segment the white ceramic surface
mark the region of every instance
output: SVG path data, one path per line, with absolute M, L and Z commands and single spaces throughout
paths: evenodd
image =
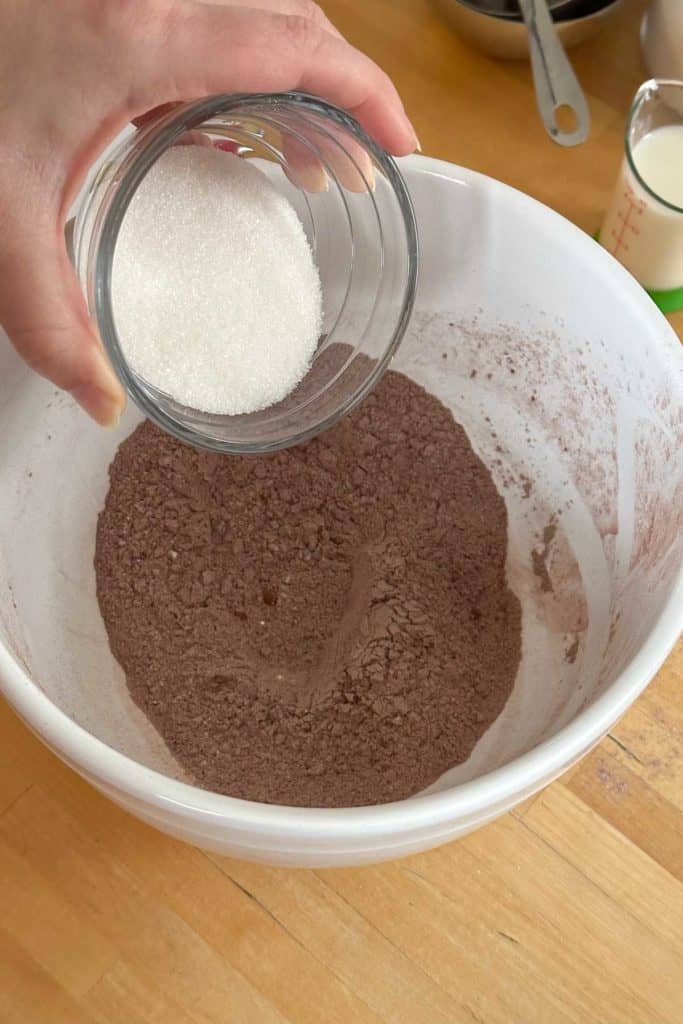
M 154 732 L 130 701 L 120 671 L 109 651 L 97 607 L 92 564 L 95 524 L 106 490 L 106 468 L 118 443 L 138 419 L 129 409 L 117 434 L 95 429 L 67 398 L 30 374 L 4 344 L 0 346 L 0 686 L 17 711 L 54 751 L 119 804 L 161 829 L 196 844 L 238 856 L 277 863 L 328 865 L 358 863 L 406 854 L 455 838 L 498 815 L 549 782 L 595 744 L 641 692 L 673 646 L 683 618 L 683 464 L 682 356 L 678 338 L 630 275 L 589 237 L 548 209 L 497 182 L 438 161 L 415 157 L 403 163 L 421 227 L 421 280 L 416 315 L 395 363 L 453 407 L 505 496 L 510 519 L 509 579 L 523 603 L 524 653 L 513 696 L 468 762 L 444 776 L 427 794 L 382 807 L 330 810 L 271 807 L 208 793 L 188 785 Z M 544 546 L 543 531 L 555 523 L 555 537 Z

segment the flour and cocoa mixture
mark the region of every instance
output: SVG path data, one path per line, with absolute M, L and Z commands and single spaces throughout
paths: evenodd
M 521 650 L 520 605 L 506 584 L 507 517 L 504 504 L 486 470 L 448 410 L 408 378 L 390 371 L 365 403 L 333 429 L 304 446 L 265 457 L 230 457 L 195 451 L 145 423 L 122 444 L 110 469 L 111 486 L 97 529 L 96 565 L 98 597 L 114 654 L 124 669 L 132 697 L 159 731 L 180 764 L 205 788 L 259 801 L 318 806 L 375 804 L 412 795 L 469 755 L 475 743 L 502 710 L 514 683 Z

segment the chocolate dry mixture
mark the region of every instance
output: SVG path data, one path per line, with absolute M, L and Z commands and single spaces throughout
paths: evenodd
M 373 804 L 410 796 L 468 757 L 476 742 L 502 710 L 513 686 L 521 652 L 521 607 L 506 583 L 507 518 L 504 502 L 464 433 L 441 403 L 405 376 L 390 371 L 365 403 L 333 429 L 304 446 L 262 457 L 234 457 L 193 450 L 145 422 L 122 444 L 110 468 L 110 490 L 98 523 L 95 564 L 98 596 L 113 652 L 125 671 L 132 697 L 159 731 L 178 762 L 205 788 L 253 800 L 293 805 L 330 806 Z

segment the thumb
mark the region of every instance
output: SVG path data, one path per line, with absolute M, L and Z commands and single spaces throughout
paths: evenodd
M 0 218 L 3 227 L 0 251 L 0 321 L 17 351 L 34 370 L 71 394 L 96 422 L 105 426 L 115 426 L 125 403 L 123 389 L 106 357 L 100 341 L 91 322 L 76 275 L 69 261 L 60 224 L 48 213 L 35 212 L 29 217 L 24 210 L 23 218 L 13 214 Z

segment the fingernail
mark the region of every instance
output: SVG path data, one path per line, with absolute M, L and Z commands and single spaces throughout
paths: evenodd
M 102 346 L 96 346 L 93 353 L 93 381 L 101 390 L 115 398 L 122 407 L 125 400 L 125 393 L 123 387 L 110 362 Z
M 358 144 L 349 139 L 345 139 L 343 149 L 326 141 L 320 141 L 320 150 L 342 187 L 353 193 L 375 192 L 375 175 L 371 155 Z
M 297 187 L 302 188 L 305 192 L 315 194 L 329 191 L 329 183 L 326 172 L 320 163 L 312 161 L 307 163 L 289 167 L 283 164 L 283 168 L 288 179 Z
M 422 147 L 420 142 L 417 136 L 415 136 L 415 149 L 414 151 L 418 153 L 422 153 Z
M 348 191 L 359 194 L 370 192 L 374 192 L 376 184 L 374 170 L 368 158 L 361 167 L 347 166 L 339 173 L 339 179 L 341 183 Z
M 112 409 L 111 414 L 107 420 L 99 424 L 108 430 L 114 431 L 119 426 L 122 414 L 122 410 L 118 407 Z
M 125 402 L 125 393 L 121 385 L 103 351 L 98 348 L 93 351 L 91 375 L 90 380 L 72 389 L 72 395 L 81 407 L 101 426 L 113 428 L 118 424 Z
M 71 393 L 74 399 L 95 422 L 104 427 L 113 429 L 119 424 L 122 408 L 121 403 L 115 399 L 109 394 L 104 392 L 94 384 L 85 384 L 74 388 Z
M 224 152 L 235 154 L 239 154 L 239 144 L 231 140 L 218 140 L 213 142 L 213 147 Z

